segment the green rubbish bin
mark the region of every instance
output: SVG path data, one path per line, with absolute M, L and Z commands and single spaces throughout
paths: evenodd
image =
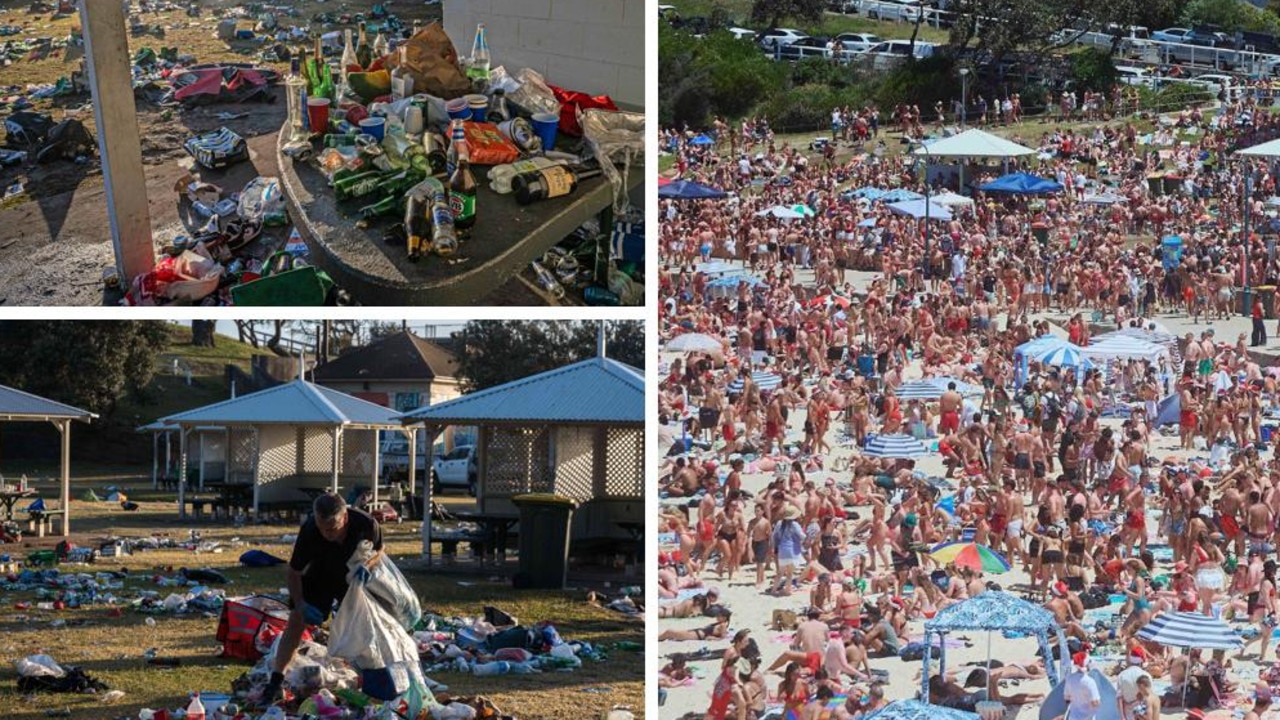
M 512 501 L 519 510 L 519 569 L 514 583 L 517 588 L 546 589 L 564 589 L 566 582 L 568 562 L 570 525 L 574 511 L 580 505 L 577 500 L 551 494 L 527 494 L 513 497 Z

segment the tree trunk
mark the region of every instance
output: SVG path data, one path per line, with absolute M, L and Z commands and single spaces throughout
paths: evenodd
M 247 320 L 237 320 L 235 321 L 239 337 L 240 342 L 250 344 L 255 348 L 259 348 L 260 346 L 256 330 L 255 321 Z
M 925 15 L 925 7 L 922 5 L 919 9 L 910 39 L 910 47 L 909 51 L 908 62 L 914 62 L 915 58 L 915 46 L 920 27 Z
M 216 342 L 215 335 L 216 322 L 208 320 L 191 320 L 192 338 L 192 345 L 195 347 L 215 347 Z
M 273 334 L 266 343 L 266 347 L 279 356 L 284 357 L 289 357 L 291 353 L 279 347 L 284 326 L 287 321 L 283 320 L 273 320 L 272 323 L 274 327 Z

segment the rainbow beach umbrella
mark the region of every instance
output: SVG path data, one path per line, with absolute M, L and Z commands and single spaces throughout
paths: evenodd
M 998 573 L 1008 572 L 1011 568 L 1009 563 L 1003 556 L 986 546 L 971 542 L 954 541 L 939 544 L 930 550 L 930 556 L 942 564 L 953 564 L 959 567 L 965 567 L 983 572 Z

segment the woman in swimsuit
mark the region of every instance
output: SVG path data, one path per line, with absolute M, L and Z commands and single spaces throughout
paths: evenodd
M 730 619 L 730 613 L 726 611 L 717 617 L 715 622 L 710 625 L 701 628 L 687 629 L 666 629 L 659 636 L 660 641 L 672 640 L 677 641 L 704 641 L 710 639 L 724 639 L 728 637 L 727 632 Z
M 808 702 L 810 691 L 808 682 L 801 674 L 802 666 L 797 662 L 792 662 L 787 666 L 783 679 L 778 688 L 776 700 L 784 705 L 784 720 L 801 720 L 805 706 Z
M 843 570 L 841 558 L 845 545 L 843 534 L 843 524 L 834 514 L 824 518 L 821 524 L 817 562 L 825 571 L 836 572 Z
M 740 567 L 745 548 L 745 517 L 740 511 L 740 503 L 737 499 L 727 502 L 723 512 L 718 519 L 715 540 L 715 550 L 720 553 L 720 561 L 717 570 L 717 575 L 722 578 L 727 571 L 729 581 L 733 580 L 734 572 Z
M 1263 577 L 1259 590 L 1248 595 L 1248 610 L 1251 622 L 1257 625 L 1258 635 L 1245 643 L 1241 649 L 1239 657 L 1243 658 L 1245 651 L 1256 641 L 1261 641 L 1258 663 L 1266 662 L 1267 649 L 1272 634 L 1276 626 L 1276 573 L 1277 565 L 1274 560 L 1267 560 L 1263 567 Z
M 1201 612 L 1207 615 L 1211 615 L 1213 601 L 1220 590 L 1225 588 L 1225 575 L 1221 566 L 1224 559 L 1223 553 L 1215 542 L 1211 541 L 1214 537 L 1221 538 L 1215 533 L 1212 537 L 1205 531 L 1201 531 L 1190 553 L 1190 568 L 1195 576 Z

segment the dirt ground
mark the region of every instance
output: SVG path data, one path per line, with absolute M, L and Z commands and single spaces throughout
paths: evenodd
M 23 193 L 0 201 L 0 305 L 91 305 L 115 301 L 103 292 L 102 271 L 114 265 L 100 163 L 95 156 L 81 165 L 69 160 L 0 168 L 0 194 L 15 183 L 23 183 Z M 163 108 L 140 99 L 136 101 L 153 233 L 158 249 L 178 234 L 189 234 L 192 226 L 172 187 L 191 161 L 181 146 L 187 137 L 225 125 L 248 140 L 252 159 L 221 172 L 201 171 L 202 179 L 220 185 L 226 193 L 237 191 L 256 175 L 276 175 L 276 135 L 286 113 L 283 89 L 276 87 L 273 102 L 209 105 L 192 108 Z M 285 73 L 288 63 L 258 61 L 262 50 L 275 44 L 256 41 L 225 43 L 214 35 L 219 20 L 240 8 L 264 5 L 223 0 L 193 0 L 201 8 L 198 18 L 187 15 L 187 3 L 158 3 L 170 9 L 141 13 L 135 0 L 131 12 L 154 31 L 150 34 L 130 36 L 130 53 L 174 45 L 200 62 L 224 61 L 253 62 Z M 30 86 L 55 82 L 80 67 L 81 49 L 51 51 L 44 59 L 22 58 L 0 68 L 0 104 L 26 94 Z M 62 39 L 80 25 L 78 15 L 54 16 L 47 12 L 29 12 L 30 1 L 0 0 L 0 26 L 22 27 L 23 33 L 0 38 L 0 43 L 47 37 Z M 280 14 L 280 27 L 295 25 L 324 33 L 354 25 L 315 21 L 320 13 L 345 14 L 367 13 L 375 3 L 371 0 L 293 4 L 292 15 Z M 76 116 L 94 133 L 92 104 L 88 93 L 34 100 L 34 111 L 50 114 L 55 122 Z M 394 0 L 380 3 L 409 27 L 414 19 L 439 20 L 442 5 Z M 543 299 L 515 278 L 487 297 L 487 304 L 505 305 L 545 304 Z M 253 253 L 264 257 L 282 244 L 286 229 L 265 235 Z M 240 19 L 239 29 L 253 29 L 253 19 Z M 12 113 L 0 105 L 0 119 Z M 163 27 L 164 37 L 153 30 Z

